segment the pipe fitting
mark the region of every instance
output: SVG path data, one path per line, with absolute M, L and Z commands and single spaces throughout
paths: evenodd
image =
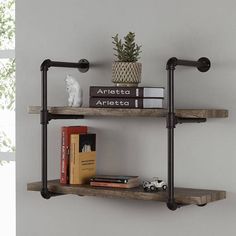
M 86 59 L 81 59 L 80 61 L 79 59 L 78 66 L 78 70 L 82 73 L 84 73 L 88 71 L 90 67 L 90 64 L 88 60 Z
M 173 200 L 169 201 L 168 200 L 167 205 L 168 209 L 174 211 L 178 208 L 178 204 Z
M 203 57 L 198 60 L 199 64 L 200 65 L 196 68 L 201 72 L 205 72 L 209 70 L 211 66 L 211 63 L 209 59 L 205 57 Z
M 47 59 L 43 61 L 40 67 L 40 69 L 41 71 L 46 70 L 46 72 L 51 65 L 51 60 L 49 59 Z
M 47 199 L 47 200 L 51 198 L 51 195 L 47 188 L 42 188 L 41 192 L 41 196 L 45 199 Z
M 174 70 L 177 64 L 178 60 L 176 57 L 174 57 L 170 58 L 167 62 L 166 67 L 167 70 Z

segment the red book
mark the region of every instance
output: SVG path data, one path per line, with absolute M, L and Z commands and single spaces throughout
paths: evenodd
M 61 163 L 60 182 L 62 184 L 68 184 L 69 182 L 69 172 L 70 174 L 69 167 L 69 160 L 70 152 L 69 154 L 70 142 L 70 135 L 73 134 L 87 133 L 87 126 L 70 126 L 68 127 L 62 127 L 61 130 Z

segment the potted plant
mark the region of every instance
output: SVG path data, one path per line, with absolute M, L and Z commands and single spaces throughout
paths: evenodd
M 114 54 L 117 60 L 112 64 L 112 82 L 116 84 L 116 86 L 131 86 L 136 87 L 141 82 L 141 78 L 142 64 L 138 62 L 136 62 L 140 59 L 141 47 L 135 43 L 135 33 L 131 32 L 130 32 L 124 37 L 124 42 L 122 42 L 121 38 L 120 40 L 117 33 L 113 38 L 113 42 L 112 42 L 115 46 L 113 49 L 115 50 L 115 54 Z

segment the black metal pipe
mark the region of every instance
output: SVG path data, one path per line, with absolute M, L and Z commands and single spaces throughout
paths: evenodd
M 196 67 L 199 71 L 204 72 L 209 70 L 211 64 L 209 59 L 204 57 L 196 61 L 180 60 L 175 57 L 171 57 L 167 62 L 166 68 L 168 72 L 167 77 L 168 82 L 167 85 L 168 89 L 167 93 L 168 97 L 168 111 L 166 121 L 168 132 L 168 188 L 168 192 L 167 207 L 171 210 L 175 210 L 182 205 L 176 203 L 174 193 L 174 129 L 178 123 L 188 123 L 192 122 L 197 123 L 204 122 L 207 120 L 204 118 L 182 118 L 176 117 L 175 113 L 174 100 L 174 71 L 176 66 L 178 65 Z
M 45 199 L 49 199 L 50 198 L 50 194 L 47 187 L 47 129 L 48 119 L 47 100 L 47 68 L 43 67 L 45 68 L 42 71 L 42 106 L 41 115 L 42 135 L 42 179 L 42 187 L 41 194 Z
M 187 60 L 177 59 L 176 57 L 172 57 L 167 61 L 167 65 L 166 66 L 167 70 L 169 70 L 174 69 L 177 65 L 184 66 L 196 67 L 199 71 L 204 72 L 208 71 L 210 69 L 211 65 L 210 60 L 208 58 L 204 57 L 200 58 L 196 61 Z
M 184 60 L 178 59 L 177 64 L 177 65 L 188 66 L 193 67 L 197 67 L 201 64 L 197 61 Z
M 168 72 L 168 113 L 174 113 L 174 69 L 170 69 Z
M 49 121 L 53 119 L 83 119 L 84 117 L 84 115 L 80 115 L 66 114 L 54 114 L 48 113 L 48 119 Z
M 207 119 L 205 118 L 188 118 L 176 117 L 176 124 L 191 123 L 201 123 L 206 122 Z
M 78 68 L 80 72 L 82 72 L 83 73 L 88 71 L 89 69 L 90 64 L 89 64 L 88 60 L 84 59 L 78 60 L 80 61 L 76 63 L 72 62 L 68 62 L 52 61 L 50 59 L 45 59 L 41 65 L 41 71 L 46 70 L 44 69 L 49 70 L 47 69 L 51 67 L 74 68 Z
M 175 68 L 172 67 L 168 72 L 168 112 L 167 119 L 168 139 L 168 189 L 168 197 L 167 204 L 168 208 L 172 210 L 176 210 L 177 208 L 177 204 L 175 203 L 174 192 L 174 133 L 175 123 L 174 102 L 174 72 Z
M 64 62 L 52 61 L 49 59 L 43 61 L 40 68 L 41 72 L 42 93 L 41 94 L 41 109 L 40 116 L 42 128 L 42 137 L 41 143 L 42 147 L 42 185 L 41 194 L 43 198 L 48 199 L 53 196 L 57 196 L 62 194 L 57 194 L 53 193 L 48 190 L 47 181 L 48 183 L 47 170 L 47 126 L 50 120 L 53 119 L 66 119 L 83 118 L 83 116 L 81 115 L 73 115 L 53 114 L 49 113 L 47 107 L 47 72 L 50 67 L 61 67 L 74 68 L 78 68 L 80 72 L 84 72 L 88 71 L 89 67 L 89 62 L 85 59 L 81 59 L 78 63 Z

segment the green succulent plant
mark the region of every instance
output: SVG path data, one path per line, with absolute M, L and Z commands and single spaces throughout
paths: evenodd
M 113 38 L 113 42 L 112 42 L 115 46 L 113 49 L 115 50 L 115 54 L 114 54 L 117 59 L 117 61 L 122 62 L 137 62 L 140 58 L 141 49 L 141 45 L 137 45 L 135 42 L 135 33 L 131 32 L 129 32 L 124 38 L 124 42 L 120 39 L 118 34 L 117 34 L 111 38 Z

